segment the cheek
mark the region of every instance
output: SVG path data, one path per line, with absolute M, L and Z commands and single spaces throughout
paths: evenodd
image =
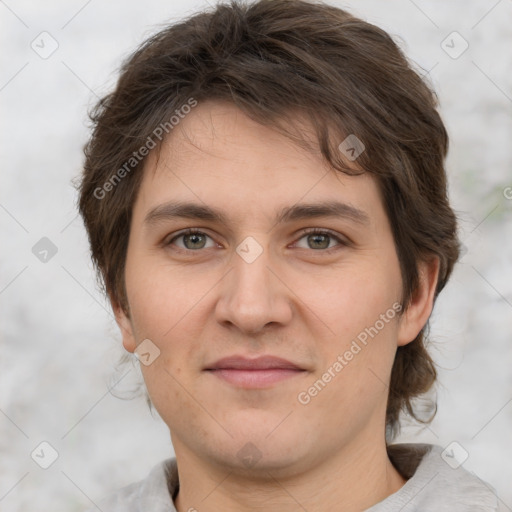
M 137 263 L 134 258 L 133 264 L 127 265 L 126 280 L 127 292 L 129 299 L 133 323 L 140 336 L 149 337 L 153 336 L 157 340 L 165 340 L 181 322 L 185 321 L 204 295 L 208 285 L 193 276 L 188 276 L 182 269 L 163 264 L 157 264 L 140 259 Z M 140 269 L 144 269 L 143 273 Z
M 375 319 L 369 327 L 361 328 L 353 324 L 344 330 L 351 330 L 354 335 L 340 336 L 335 343 L 324 345 L 323 364 L 308 384 L 312 387 L 302 389 L 311 399 L 310 410 L 328 411 L 332 429 L 353 429 L 354 432 L 362 429 L 377 409 L 379 413 L 386 407 L 389 377 L 396 350 L 396 331 L 397 321 L 395 316 L 379 330 L 380 324 L 375 327 Z M 346 320 L 355 321 L 354 316 L 349 316 Z
M 318 286 L 312 287 L 308 280 L 308 287 L 316 292 L 310 295 L 308 305 L 329 329 L 325 329 L 326 335 L 321 343 L 316 343 L 316 348 L 321 355 L 321 364 L 311 384 L 320 379 L 318 386 L 322 391 L 317 404 L 327 408 L 335 402 L 339 407 L 339 417 L 343 419 L 349 410 L 367 409 L 368 413 L 381 402 L 385 403 L 389 376 L 396 350 L 398 318 L 397 310 L 400 286 L 398 265 L 396 261 L 386 269 L 383 262 L 372 265 L 351 266 L 350 270 L 341 271 L 336 279 L 315 280 Z M 329 380 L 324 389 L 322 382 Z
M 205 411 L 194 397 L 200 395 L 194 386 L 194 382 L 187 381 L 185 373 L 181 371 L 180 365 L 176 363 L 175 358 L 168 357 L 163 353 L 151 366 L 142 368 L 145 384 L 152 403 L 165 423 L 172 427 L 172 431 L 177 431 L 184 434 L 193 432 L 195 440 L 206 439 L 211 435 L 211 429 L 216 426 L 205 421 Z
M 399 274 L 393 267 L 387 270 L 369 266 L 353 267 L 349 269 L 340 271 L 337 275 L 332 275 L 307 280 L 302 294 L 305 298 L 304 303 L 323 323 L 326 327 L 327 338 L 346 342 L 355 338 L 362 332 L 376 323 L 382 314 L 388 313 L 388 318 L 394 318 L 395 314 L 393 307 L 400 297 Z
M 202 324 L 197 316 L 201 314 L 201 300 L 211 285 L 186 274 L 182 270 L 159 264 L 152 265 L 139 259 L 136 265 L 127 266 L 127 291 L 130 304 L 132 325 L 137 344 L 147 338 L 159 348 L 159 355 L 150 366 L 141 366 L 150 395 L 162 392 L 171 403 L 178 403 L 183 392 L 180 388 L 179 382 L 189 386 L 187 369 L 199 366 L 196 340 L 200 339 Z M 145 268 L 145 272 L 135 270 Z

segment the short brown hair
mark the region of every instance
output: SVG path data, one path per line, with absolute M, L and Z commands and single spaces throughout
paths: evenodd
M 85 164 L 80 186 L 79 208 L 85 223 L 98 276 L 111 300 L 130 314 L 123 280 L 132 211 L 142 177 L 144 162 L 140 150 L 153 140 L 157 126 L 168 126 L 170 117 L 190 101 L 221 100 L 232 102 L 255 121 L 276 128 L 300 145 L 311 147 L 293 128 L 299 114 L 304 115 L 315 129 L 317 149 L 336 170 L 347 173 L 368 172 L 375 177 L 391 224 L 403 281 L 402 305 L 406 308 L 418 286 L 418 262 L 434 254 L 441 261 L 436 296 L 446 284 L 459 254 L 455 215 L 449 205 L 444 165 L 448 144 L 447 132 L 438 113 L 435 93 L 427 86 L 386 31 L 325 3 L 296 0 L 261 0 L 250 4 L 233 1 L 217 6 L 164 29 L 145 42 L 124 64 L 115 90 L 100 101 L 92 112 L 93 133 L 85 148 Z M 428 391 L 437 378 L 434 364 L 425 347 L 425 327 L 411 343 L 398 348 L 392 370 L 386 418 L 388 439 L 398 432 L 400 411 L 405 410 L 418 420 L 412 406 L 412 399 Z M 364 143 L 365 149 L 357 159 L 358 172 L 337 147 L 351 133 Z

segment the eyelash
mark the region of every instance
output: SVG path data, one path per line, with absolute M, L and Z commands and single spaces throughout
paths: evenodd
M 301 234 L 297 241 L 308 235 L 326 235 L 338 242 L 337 246 L 324 249 L 308 249 L 315 252 L 330 253 L 333 251 L 339 250 L 341 245 L 343 247 L 349 246 L 350 242 L 341 238 L 330 230 L 317 228 L 306 228 Z M 173 242 L 182 237 L 189 235 L 203 235 L 208 237 L 211 239 L 210 235 L 194 228 L 190 228 L 179 233 L 170 240 L 164 243 L 165 246 L 169 246 L 173 244 Z M 189 253 L 202 251 L 200 249 L 195 250 L 177 247 L 177 250 Z

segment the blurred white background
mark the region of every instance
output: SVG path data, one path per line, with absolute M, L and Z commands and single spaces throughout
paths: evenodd
M 164 25 L 208 5 L 200 1 L 45 0 L 0 0 L 1 74 L 0 78 L 2 183 L 0 193 L 0 219 L 2 246 L 0 271 L 0 510 L 6 512 L 81 511 L 110 491 L 144 477 L 156 462 L 173 455 L 167 428 L 148 408 L 143 398 L 124 401 L 109 394 L 108 384 L 126 375 L 116 387 L 116 394 L 128 394 L 137 372 L 114 374 L 122 347 L 110 310 L 98 290 L 89 257 L 87 239 L 75 205 L 76 193 L 70 181 L 80 173 L 83 145 L 88 136 L 87 110 L 114 85 L 121 60 L 148 36 Z M 408 55 L 425 71 L 438 94 L 451 141 L 448 165 L 452 201 L 459 216 L 465 251 L 451 282 L 438 301 L 432 322 L 433 354 L 440 368 L 437 417 L 428 429 L 406 428 L 400 440 L 431 442 L 445 447 L 455 440 L 470 454 L 463 465 L 498 490 L 505 510 L 512 510 L 512 131 L 512 0 L 427 0 L 359 1 L 329 2 L 345 8 L 392 33 Z M 30 453 L 52 452 L 39 444 L 46 440 L 60 455 L 46 471 L 33 461 Z M 43 263 L 32 251 L 43 236 L 49 238 L 58 252 Z

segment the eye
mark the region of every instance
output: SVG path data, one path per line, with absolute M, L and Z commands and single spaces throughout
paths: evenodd
M 349 245 L 349 242 L 337 235 L 327 230 L 323 230 L 316 228 L 312 228 L 305 231 L 298 241 L 293 245 L 302 249 L 311 249 L 316 251 L 327 252 Z M 165 245 L 168 246 L 174 245 L 178 250 L 189 251 L 197 251 L 214 247 L 217 245 L 210 236 L 203 232 L 195 229 L 187 229 L 171 238 Z M 300 240 L 306 240 L 305 245 L 300 245 Z
M 179 249 L 186 250 L 192 250 L 192 251 L 201 249 L 210 248 L 214 246 L 213 240 L 209 236 L 202 232 L 196 230 L 190 229 L 173 237 L 166 245 L 176 245 Z M 211 243 L 208 247 L 207 245 L 207 239 L 210 239 Z M 181 239 L 182 244 L 176 243 L 175 242 Z
M 306 247 L 300 247 L 297 241 L 296 245 L 300 248 L 318 250 L 327 250 L 334 249 L 338 246 L 347 246 L 348 242 L 342 239 L 338 236 L 329 231 L 317 229 L 318 228 L 311 228 L 305 232 L 305 234 L 298 241 L 306 239 Z M 337 244 L 332 245 L 331 242 L 337 242 Z

